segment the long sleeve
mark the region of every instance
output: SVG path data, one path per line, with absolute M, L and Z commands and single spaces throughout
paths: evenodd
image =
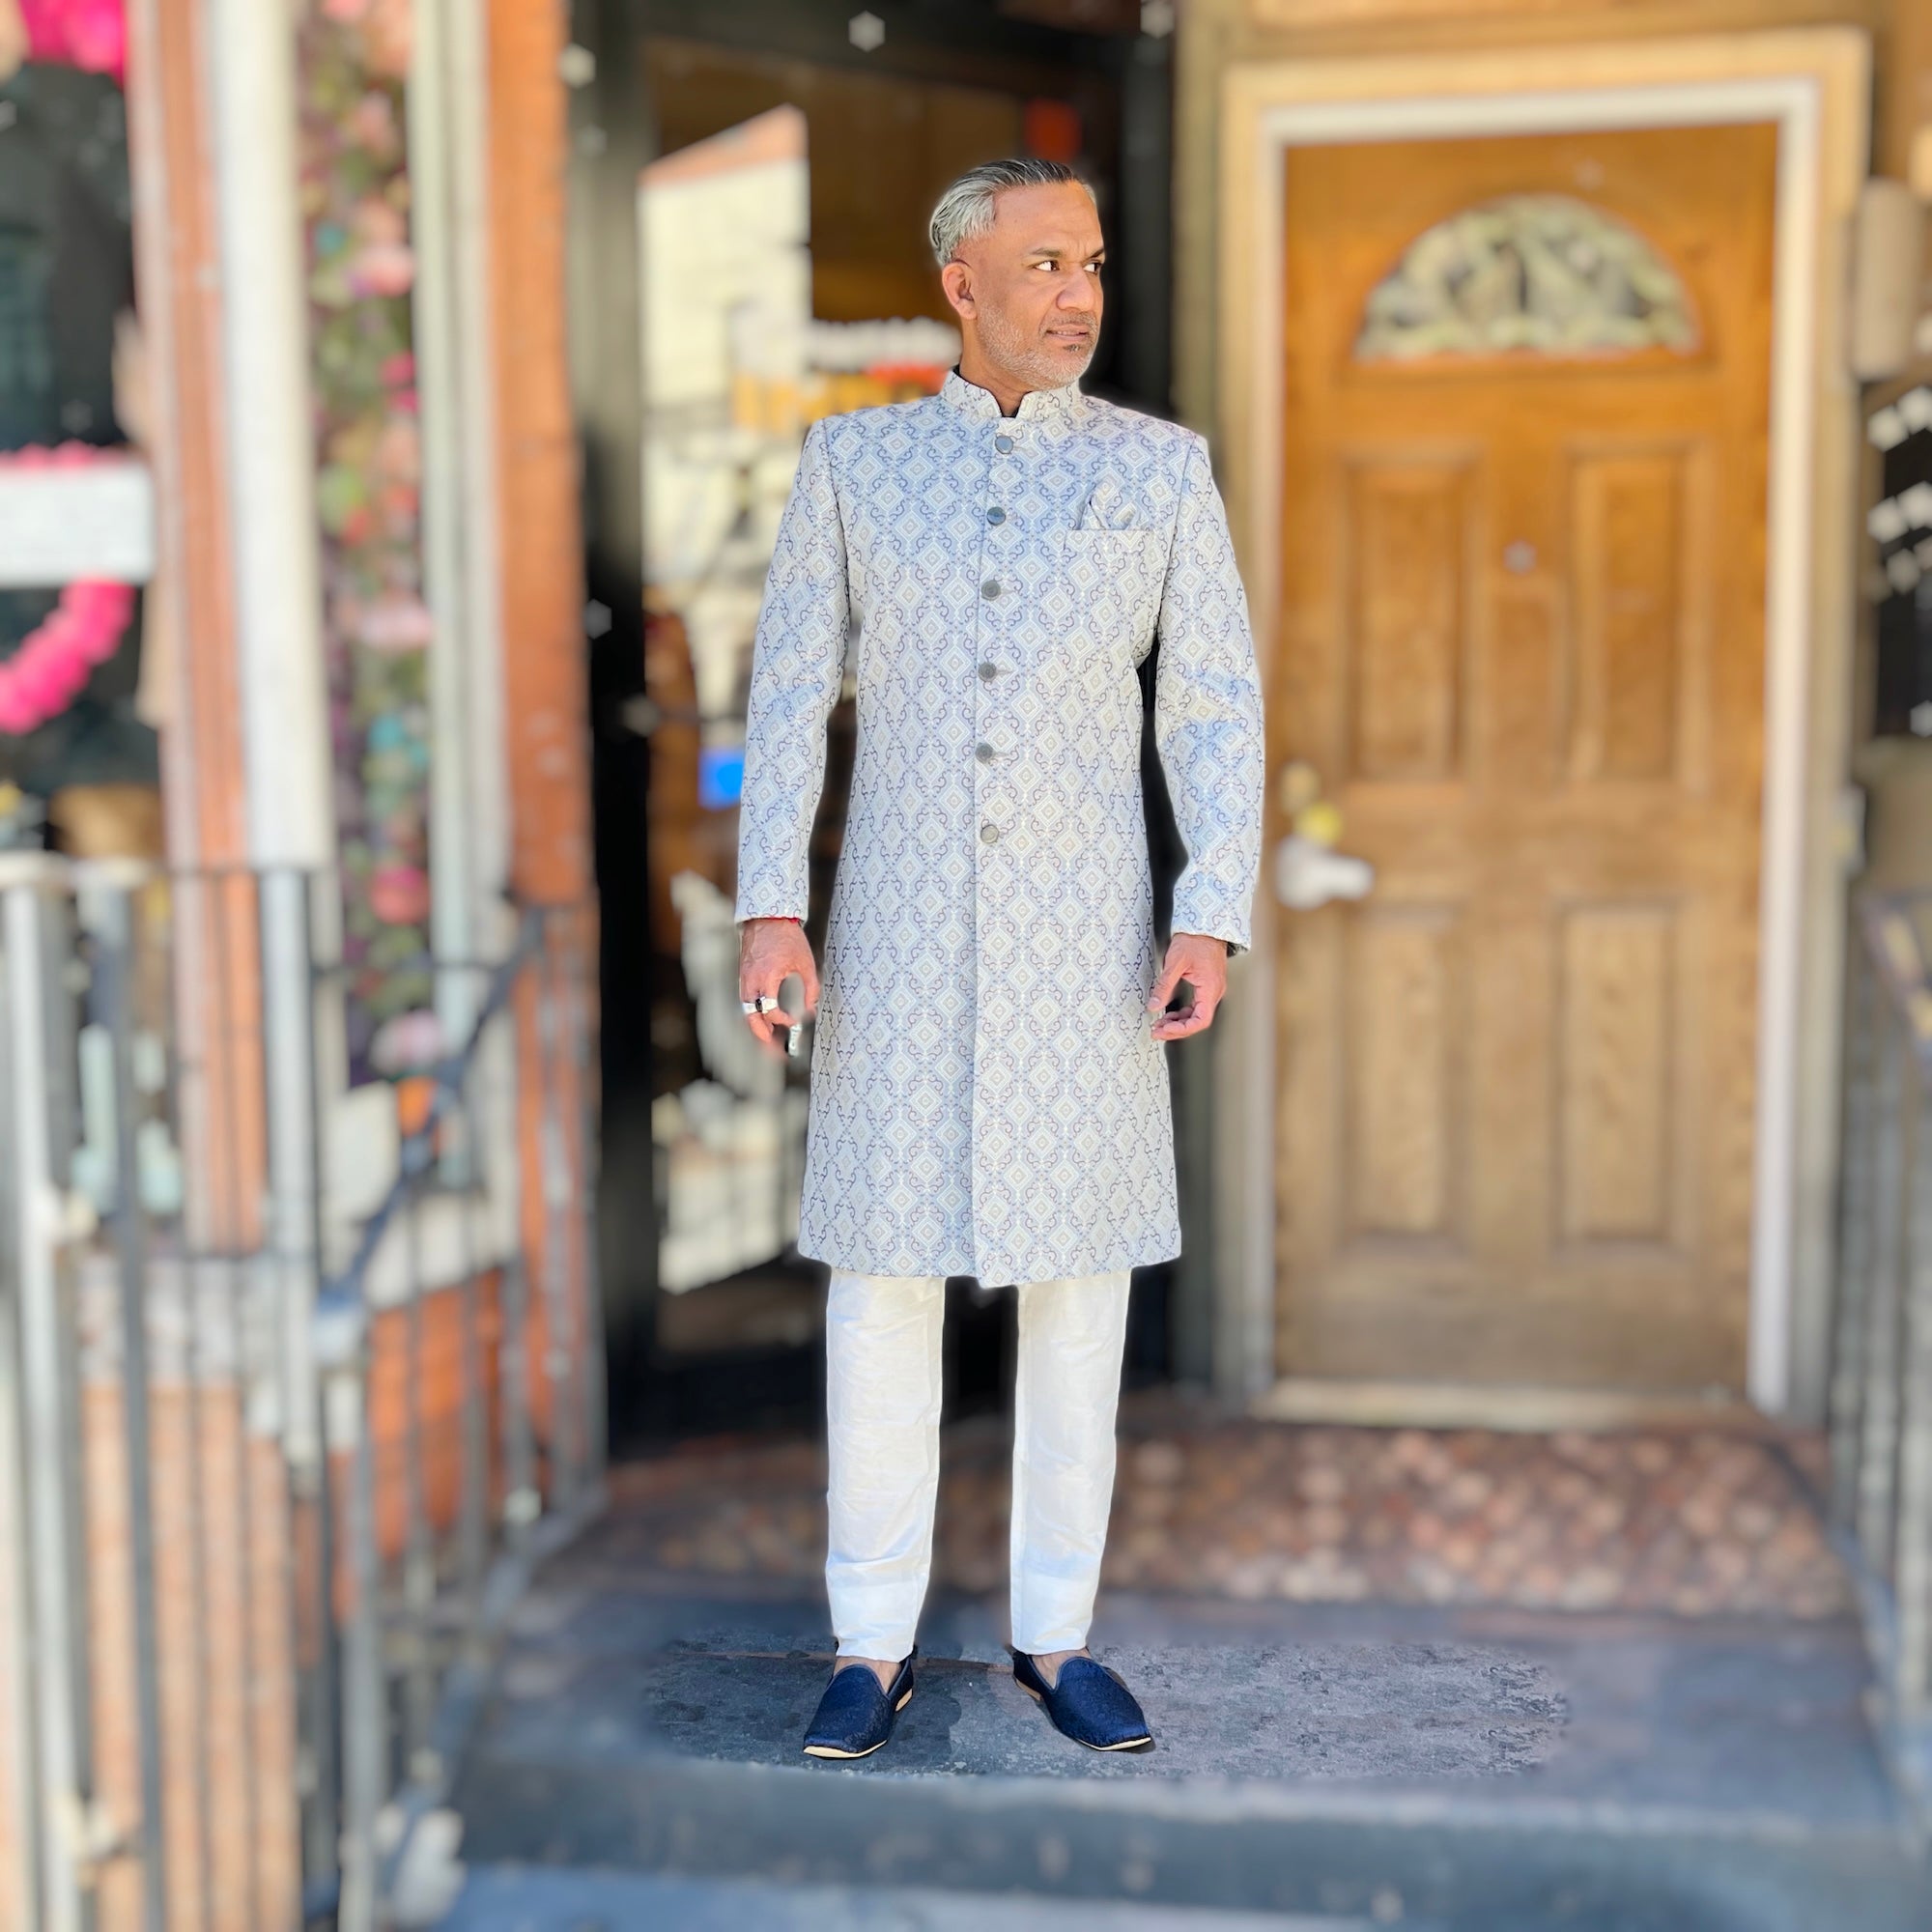
M 1249 947 L 1252 899 L 1259 874 L 1265 760 L 1262 699 L 1247 606 L 1221 500 L 1213 482 L 1206 444 L 1197 438 L 1189 450 L 1160 614 L 1154 714 L 1155 741 L 1187 861 L 1174 888 L 1172 929 L 1223 938 L 1237 952 Z
M 827 721 L 840 688 L 849 620 L 849 596 L 844 537 L 822 421 L 811 425 L 806 438 L 795 482 L 780 526 L 755 635 L 748 707 L 741 808 L 736 919 L 807 916 L 810 838 L 823 781 Z

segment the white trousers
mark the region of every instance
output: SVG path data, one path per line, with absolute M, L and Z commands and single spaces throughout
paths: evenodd
M 828 1592 L 838 1655 L 896 1660 L 909 1654 L 929 1578 L 938 1476 L 944 1281 L 939 1277 L 873 1276 L 833 1269 L 827 1318 L 829 1485 Z M 1125 1271 L 1018 1286 L 1018 1342 L 1010 1535 L 1010 1630 L 1015 1648 L 1033 1654 L 1080 1649 L 1087 1640 L 1105 1541 L 1115 1472 L 1115 1431 L 1130 1278 Z

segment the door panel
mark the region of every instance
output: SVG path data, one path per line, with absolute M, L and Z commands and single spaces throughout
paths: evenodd
M 1467 467 L 1460 463 L 1383 463 L 1369 459 L 1351 469 L 1346 545 L 1351 557 L 1352 592 L 1348 652 L 1352 671 L 1351 776 L 1368 781 L 1450 778 L 1458 770 L 1466 644 L 1464 561 L 1469 546 L 1471 496 Z
M 1287 161 L 1285 526 L 1271 753 L 1311 762 L 1345 815 L 1344 844 L 1378 868 L 1370 899 L 1287 919 L 1279 984 L 1279 1368 L 1286 1374 L 1680 1391 L 1743 1383 L 1750 1199 L 1774 129 L 1736 127 L 1297 149 Z

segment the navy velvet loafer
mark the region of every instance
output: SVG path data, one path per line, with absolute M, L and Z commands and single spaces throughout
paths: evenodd
M 889 1741 L 897 1716 L 913 1696 L 916 1646 L 899 1665 L 889 1690 L 882 1690 L 876 1673 L 866 1663 L 835 1670 L 803 1741 L 804 1754 L 825 1759 L 847 1760 L 867 1756 Z
M 1063 1734 L 1087 1747 L 1103 1751 L 1151 1749 L 1153 1741 L 1141 1706 L 1117 1673 L 1091 1658 L 1077 1655 L 1062 1663 L 1056 1682 L 1050 1687 L 1029 1654 L 1013 1650 L 1013 1674 L 1018 1685 L 1043 1706 L 1051 1721 Z

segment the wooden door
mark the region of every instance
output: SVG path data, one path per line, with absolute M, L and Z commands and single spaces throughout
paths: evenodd
M 1743 1387 L 1747 1332 L 1761 805 L 1766 482 L 1775 130 L 1736 127 L 1305 148 L 1287 159 L 1285 522 L 1271 753 L 1311 764 L 1343 815 L 1342 849 L 1372 861 L 1378 877 L 1366 900 L 1284 917 L 1278 1018 L 1279 1367 L 1284 1375 L 1667 1392 Z

